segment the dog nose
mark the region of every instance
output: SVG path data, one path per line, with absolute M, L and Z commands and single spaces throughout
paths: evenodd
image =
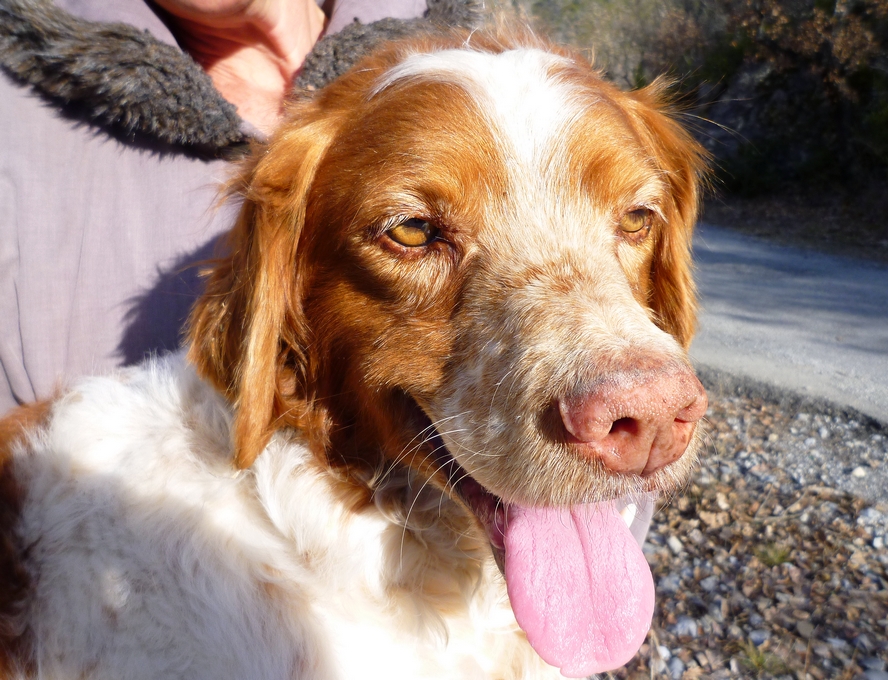
M 698 420 L 706 413 L 708 401 L 704 388 L 690 369 L 684 366 L 672 364 L 660 367 L 615 372 L 597 383 L 591 390 L 557 401 L 561 419 L 569 435 L 568 439 L 582 455 L 597 458 L 611 471 L 622 474 L 650 475 L 682 456 L 691 440 Z

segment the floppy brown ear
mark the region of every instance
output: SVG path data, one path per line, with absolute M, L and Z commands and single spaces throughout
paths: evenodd
M 667 227 L 657 234 L 654 258 L 651 266 L 652 294 L 650 303 L 662 328 L 671 334 L 687 349 L 691 342 L 696 326 L 696 288 L 693 281 L 692 244 L 693 230 L 697 220 L 703 184 L 705 182 L 708 153 L 675 118 L 664 102 L 665 81 L 656 81 L 650 86 L 629 94 L 635 103 L 634 112 L 640 122 L 639 131 L 643 141 L 652 151 L 652 158 L 658 165 L 669 188 L 670 204 L 666 206 Z
M 320 117 L 307 121 L 298 115 L 286 126 L 245 166 L 236 190 L 243 194 L 243 205 L 238 220 L 227 239 L 228 255 L 217 261 L 208 278 L 205 292 L 194 306 L 188 323 L 189 357 L 201 376 L 210 381 L 234 403 L 233 437 L 237 467 L 248 468 L 268 443 L 274 420 L 286 412 L 293 419 L 308 408 L 294 392 L 300 370 L 304 370 L 307 331 L 302 310 L 302 290 L 306 273 L 299 265 L 299 245 L 304 228 L 308 193 L 320 161 L 334 132 L 331 120 Z

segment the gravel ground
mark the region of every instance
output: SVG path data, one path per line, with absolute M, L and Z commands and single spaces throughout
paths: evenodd
M 652 632 L 635 660 L 609 678 L 743 678 L 888 680 L 888 427 L 857 413 L 704 370 L 699 372 L 710 393 L 707 453 L 688 488 L 662 507 L 655 517 L 645 550 L 654 571 L 658 597 Z

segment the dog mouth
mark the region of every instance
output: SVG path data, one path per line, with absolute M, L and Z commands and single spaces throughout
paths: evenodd
M 446 479 L 447 489 L 471 511 L 485 531 L 496 561 L 504 576 L 513 612 L 533 648 L 548 663 L 559 668 L 566 677 L 583 677 L 621 667 L 634 656 L 644 641 L 651 624 L 654 607 L 654 581 L 641 547 L 647 527 L 647 504 L 655 501 L 650 495 L 562 507 L 538 507 L 506 502 L 479 483 L 452 457 L 440 435 L 435 431 L 432 437 L 437 467 Z

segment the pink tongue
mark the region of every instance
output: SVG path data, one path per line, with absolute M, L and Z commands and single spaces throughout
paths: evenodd
M 505 532 L 505 573 L 510 601 L 517 620 L 536 652 L 548 663 L 559 668 L 566 677 L 580 677 L 617 668 L 629 661 L 640 648 L 650 627 L 654 608 L 654 587 L 652 575 L 641 549 L 611 503 L 601 503 L 564 508 L 526 508 L 510 506 Z

